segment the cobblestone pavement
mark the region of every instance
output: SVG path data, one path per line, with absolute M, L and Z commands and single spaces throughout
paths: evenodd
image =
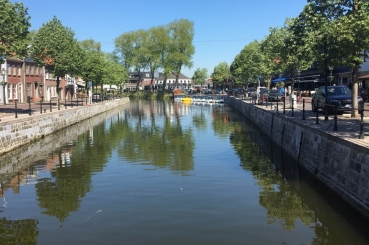
M 354 143 L 365 147 L 369 149 L 369 103 L 365 104 L 364 116 L 362 122 L 360 117 L 352 119 L 350 114 L 337 115 L 337 130 L 333 130 L 335 129 L 334 115 L 328 115 L 328 121 L 325 121 L 325 115 L 323 111 L 319 111 L 318 116 L 318 123 L 317 125 L 316 114 L 311 111 L 311 98 L 305 96 L 305 121 L 303 118 L 303 103 L 298 104 L 296 109 L 293 110 L 293 115 L 288 103 L 286 102 L 284 114 L 283 111 L 283 102 L 278 102 L 278 112 L 277 110 L 277 102 L 270 102 L 259 105 L 254 104 L 249 98 L 237 98 L 242 100 L 246 103 L 252 104 L 266 110 L 271 111 L 300 122 L 310 127 L 318 129 L 330 134 L 344 139 Z M 0 105 L 0 123 L 11 123 L 17 120 L 28 118 L 58 111 L 57 101 L 42 103 L 42 114 L 41 113 L 41 107 L 40 103 L 31 103 L 31 111 L 28 104 L 17 104 L 17 111 L 15 108 L 15 104 Z M 67 101 L 66 106 L 64 104 L 65 101 L 60 101 L 60 110 L 69 110 L 81 106 L 89 106 L 91 105 L 80 101 Z M 361 132 L 361 125 L 363 129 Z

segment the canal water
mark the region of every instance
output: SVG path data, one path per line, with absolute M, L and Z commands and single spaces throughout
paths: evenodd
M 289 160 L 283 151 L 227 105 L 192 104 L 134 101 L 128 105 L 113 110 L 88 121 L 72 126 L 66 130 L 45 138 L 35 147 L 13 153 L 2 159 L 17 159 L 26 165 L 17 170 L 17 174 L 10 175 L 11 166 L 7 175 L 2 175 L 0 207 L 0 244 L 179 244 L 279 244 L 283 245 L 296 244 L 345 244 L 356 245 L 369 244 L 364 228 L 344 209 L 337 207 L 340 201 L 330 197 L 294 162 Z

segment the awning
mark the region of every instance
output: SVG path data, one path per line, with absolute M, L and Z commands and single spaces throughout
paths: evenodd
M 369 79 L 369 74 L 365 75 L 357 78 L 360 79 Z
M 290 78 L 290 76 L 285 76 L 287 77 L 283 77 L 272 80 L 271 82 L 276 82 L 285 81 L 285 80 Z

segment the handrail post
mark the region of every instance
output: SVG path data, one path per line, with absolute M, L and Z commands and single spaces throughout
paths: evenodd
M 31 104 L 30 100 L 28 101 L 29 105 L 29 115 L 30 117 L 32 112 L 31 111 Z
M 335 105 L 335 109 L 334 124 L 334 131 L 338 131 L 337 122 L 337 105 Z
M 319 125 L 318 111 L 318 101 L 316 101 L 316 123 L 314 124 Z
M 294 99 L 292 96 L 292 104 L 291 108 L 292 112 L 291 116 L 294 117 Z
M 361 115 L 360 130 L 359 140 L 360 139 L 364 139 L 364 134 L 363 129 L 364 125 L 363 121 L 364 113 L 364 102 L 360 102 L 359 107 L 359 111 Z
M 17 107 L 17 103 L 15 100 L 15 118 L 18 118 L 18 112 Z

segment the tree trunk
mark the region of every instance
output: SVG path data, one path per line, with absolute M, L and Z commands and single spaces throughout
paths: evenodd
M 357 117 L 358 115 L 358 70 L 359 68 L 357 66 L 353 68 L 352 73 L 352 102 L 351 117 Z

